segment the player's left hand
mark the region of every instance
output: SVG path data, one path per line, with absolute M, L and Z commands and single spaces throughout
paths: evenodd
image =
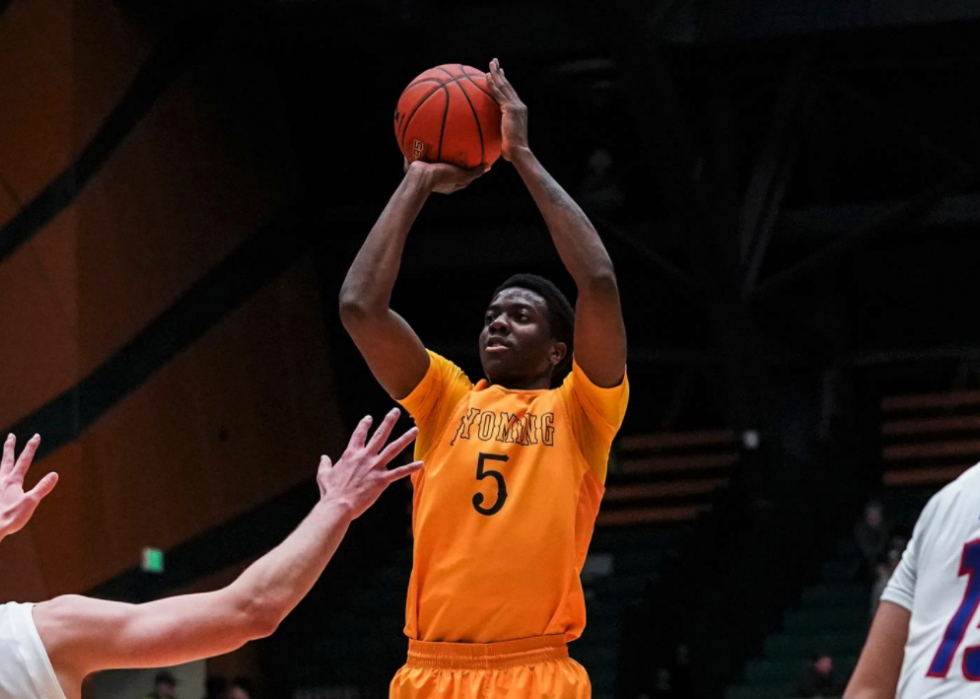
M 487 75 L 488 85 L 502 112 L 502 155 L 504 159 L 510 161 L 519 148 L 528 149 L 528 111 L 526 105 L 521 101 L 514 88 L 504 74 L 504 69 L 500 67 L 499 59 L 494 58 L 490 64 L 490 71 Z
M 41 439 L 37 434 L 27 443 L 16 462 L 14 461 L 16 441 L 12 433 L 5 441 L 0 462 L 0 539 L 22 529 L 28 522 L 41 500 L 52 491 L 58 480 L 58 475 L 54 472 L 47 474 L 30 492 L 25 492 L 23 488 L 25 477 Z

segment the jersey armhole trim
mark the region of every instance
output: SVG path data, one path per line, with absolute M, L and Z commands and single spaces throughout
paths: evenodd
M 564 393 L 559 389 L 559 396 L 562 409 L 566 422 L 569 426 L 572 437 L 575 442 L 575 448 L 585 466 L 583 477 L 590 471 L 605 492 L 605 481 L 608 474 L 608 456 L 606 472 L 601 479 L 593 467 L 590 463 L 581 445 L 578 435 L 575 434 L 574 423 L 570 418 L 570 413 Z
M 30 604 L 25 611 L 27 616 L 28 633 L 31 635 L 32 641 L 40 652 L 41 658 L 47 672 L 47 681 L 43 682 L 46 686 L 37 688 L 46 690 L 41 696 L 48 697 L 48 690 L 56 690 L 57 692 L 53 699 L 67 699 L 65 692 L 61 685 L 42 639 L 34 621 L 33 612 L 36 604 Z M 36 686 L 38 682 L 37 678 L 32 678 Z
M 438 436 L 432 443 L 425 452 L 419 454 L 418 459 L 424 462 L 428 456 L 436 447 L 443 436 L 447 427 L 451 422 L 453 414 L 455 415 L 460 406 L 469 396 L 473 389 L 471 388 L 461 397 L 448 413 L 443 425 L 433 430 Z M 425 470 L 425 464 L 423 464 L 423 470 Z

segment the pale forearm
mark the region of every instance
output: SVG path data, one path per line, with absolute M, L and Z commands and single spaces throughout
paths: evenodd
M 132 605 L 77 596 L 66 596 L 38 605 L 34 611 L 34 619 L 52 662 L 62 675 L 76 678 L 78 682 L 91 672 L 111 668 L 157 667 L 182 663 L 229 652 L 254 639 L 268 636 L 311 588 L 336 550 L 350 523 L 349 509 L 320 503 L 284 542 L 254 563 L 231 585 L 216 591 L 167 598 L 140 605 Z
M 874 619 L 867 642 L 860 656 L 858 663 L 845 691 L 845 696 L 849 699 L 894 699 L 904 657 L 904 647 L 907 639 L 911 612 L 903 607 L 884 600 L 879 607 Z
M 343 313 L 375 312 L 387 309 L 398 274 L 405 243 L 412 225 L 432 191 L 432 186 L 426 174 L 418 168 L 410 167 L 371 231 L 349 270 L 341 291 L 341 309 Z
M 254 563 L 227 589 L 233 598 L 250 609 L 250 613 L 267 620 L 268 625 L 273 627 L 285 618 L 315 584 L 342 541 L 351 523 L 351 513 L 348 507 L 322 500 L 300 525 L 284 542 Z
M 613 264 L 596 230 L 580 207 L 546 170 L 529 149 L 522 147 L 511 155 L 511 162 L 516 168 L 545 220 L 562 261 L 580 289 L 586 288 L 594 283 L 614 280 Z

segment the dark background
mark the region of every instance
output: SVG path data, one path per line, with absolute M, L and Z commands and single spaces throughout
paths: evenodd
M 610 661 L 618 695 L 633 697 L 647 680 L 635 668 L 687 641 L 704 696 L 717 696 L 738 674 L 871 495 L 883 487 L 879 409 L 884 396 L 977 388 L 980 354 L 975 297 L 980 214 L 977 68 L 980 10 L 968 2 L 837 3 L 685 1 L 600 3 L 388 1 L 179 2 L 9 0 L 0 4 L 0 296 L 5 332 L 0 344 L 1 417 L 18 435 L 46 437 L 37 475 L 57 467 L 64 480 L 29 534 L 0 553 L 3 596 L 35 599 L 75 590 L 134 600 L 202 586 L 233 573 L 288 532 L 312 501 L 314 456 L 339 450 L 355 420 L 390 406 L 338 323 L 336 298 L 347 267 L 402 174 L 390 117 L 400 91 L 415 75 L 440 62 L 484 66 L 497 56 L 530 109 L 531 148 L 594 218 L 616 264 L 627 326 L 632 394 L 624 436 L 730 429 L 741 457 L 726 483 L 671 546 L 671 564 L 650 580 L 640 630 L 624 627 Z M 412 233 L 393 302 L 426 342 L 477 376 L 479 319 L 495 285 L 517 270 L 545 274 L 574 295 L 534 205 L 513 170 L 504 161 L 462 194 L 431 199 Z M 364 696 L 381 693 L 403 650 L 397 612 L 378 614 L 349 602 L 392 567 L 396 591 L 407 568 L 407 492 L 397 487 L 358 526 L 312 597 L 278 634 L 242 660 L 270 698 L 333 682 L 317 653 L 338 655 L 331 639 L 355 636 L 369 623 L 393 641 L 381 655 L 352 650 L 343 660 Z M 134 567 L 144 544 L 168 550 L 168 574 L 151 578 Z M 740 450 L 737 437 L 749 429 L 761 435 L 759 450 Z M 600 531 L 602 545 L 646 523 Z

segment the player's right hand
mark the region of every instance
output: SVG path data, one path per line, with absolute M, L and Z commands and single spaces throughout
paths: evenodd
M 483 166 L 467 170 L 447 163 L 428 163 L 421 161 L 414 161 L 409 163 L 406 158 L 404 167 L 406 174 L 414 170 L 421 175 L 430 191 L 446 194 L 450 194 L 466 187 L 490 169 Z
M 359 517 L 373 504 L 388 485 L 423 468 L 421 461 L 390 470 L 385 467 L 411 443 L 417 438 L 418 430 L 414 427 L 385 447 L 386 442 L 400 414 L 397 408 L 390 411 L 371 438 L 366 438 L 373 419 L 369 416 L 362 419 L 352 436 L 347 449 L 335 466 L 327 456 L 322 456 L 317 477 L 322 502 L 332 503 L 348 511 L 352 519 Z
M 58 480 L 57 473 L 50 473 L 40 480 L 32 490 L 25 492 L 23 487 L 26 475 L 40 441 L 40 437 L 36 435 L 29 441 L 22 451 L 20 457 L 15 461 L 16 438 L 11 433 L 5 441 L 0 462 L 0 539 L 21 529 L 27 524 L 41 500 L 53 490 Z

